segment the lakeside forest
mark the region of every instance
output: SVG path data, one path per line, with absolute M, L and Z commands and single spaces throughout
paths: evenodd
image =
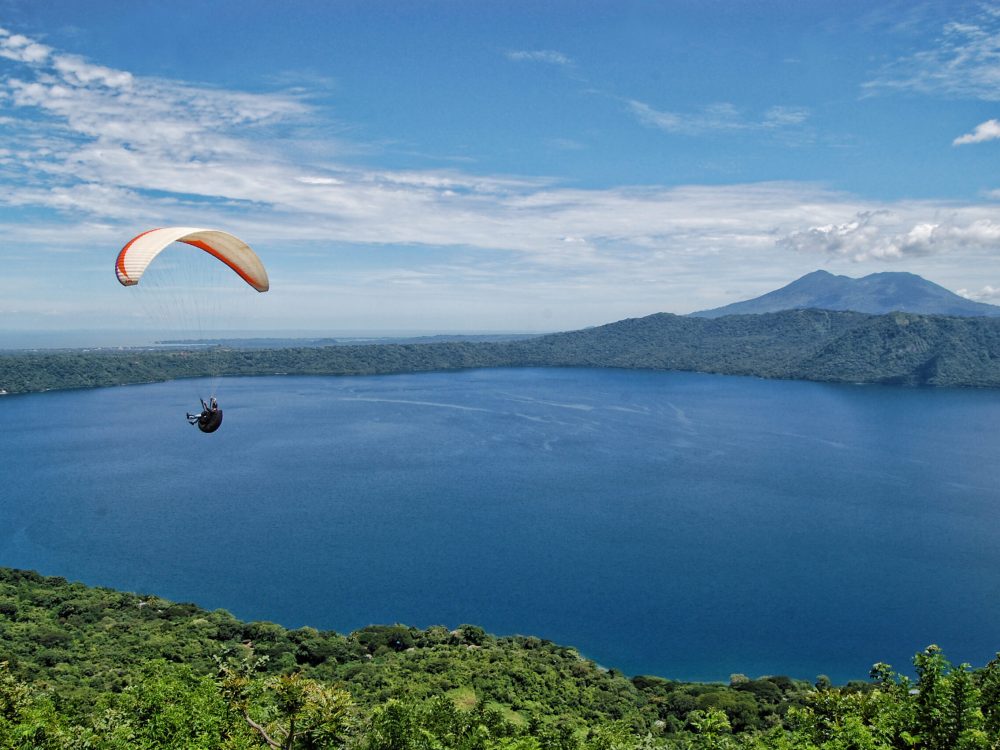
M 683 750 L 695 749 L 972 750 L 1000 747 L 1000 655 L 980 669 L 950 665 L 938 647 L 930 646 L 915 656 L 911 678 L 884 664 L 873 665 L 869 680 L 834 686 L 822 675 L 812 683 L 781 676 L 732 675 L 728 684 L 683 683 L 656 676 L 631 676 L 600 667 L 570 648 L 532 637 L 494 637 L 475 625 L 418 629 L 401 625 L 367 627 L 347 635 L 305 627 L 291 630 L 269 622 L 241 622 L 227 612 L 45 577 L 33 572 L 0 568 L 0 747 L 7 748 L 355 748 L 359 750 Z
M 502 342 L 489 341 L 406 344 L 379 344 L 284 348 L 123 349 L 119 350 L 12 352 L 0 354 L 0 392 L 15 393 L 153 382 L 210 375 L 237 376 L 282 375 L 362 375 L 500 367 L 604 367 L 686 371 L 834 382 L 971 387 L 1000 387 L 1000 318 L 968 318 L 898 313 L 882 315 L 809 309 L 709 319 L 661 313 L 582 330 Z

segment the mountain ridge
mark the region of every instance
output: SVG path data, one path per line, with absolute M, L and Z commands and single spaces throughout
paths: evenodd
M 1000 317 L 1000 306 L 969 300 L 916 274 L 905 272 L 880 272 L 857 278 L 834 274 L 818 269 L 780 288 L 754 298 L 710 309 L 693 312 L 689 317 L 714 318 L 737 314 L 757 314 L 796 309 L 822 309 L 859 312 L 879 315 L 895 312 L 966 317 Z

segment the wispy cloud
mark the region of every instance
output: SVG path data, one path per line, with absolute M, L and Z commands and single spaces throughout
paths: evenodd
M 58 253 L 75 253 L 78 264 L 106 277 L 107 253 L 140 228 L 175 223 L 224 227 L 278 250 L 273 255 L 274 302 L 318 316 L 324 310 L 345 314 L 363 297 L 391 310 L 412 303 L 452 320 L 457 304 L 483 310 L 486 299 L 522 300 L 527 320 L 537 321 L 538 308 L 600 309 L 600 317 L 709 307 L 728 300 L 713 297 L 732 275 L 775 277 L 776 257 L 790 258 L 804 272 L 830 260 L 879 262 L 978 253 L 1000 241 L 994 203 L 954 205 L 914 202 L 874 203 L 811 184 L 774 182 L 739 185 L 573 189 L 550 179 L 473 173 L 459 169 L 400 170 L 359 166 L 338 160 L 335 147 L 319 160 L 293 134 L 322 116 L 300 92 L 248 93 L 138 76 L 67 55 L 5 30 L 0 35 L 4 77 L 0 83 L 0 204 L 3 259 L 18 253 L 25 280 L 38 275 L 34 265 Z M 629 101 L 630 111 L 648 125 L 682 133 L 782 130 L 799 126 L 809 115 L 801 108 L 772 107 L 750 118 L 731 105 L 717 105 L 689 115 L 658 111 L 643 102 Z M 30 285 L 5 281 L 6 306 L 30 309 Z M 394 262 L 378 261 L 382 249 L 394 247 L 420 250 L 397 255 Z M 336 265 L 331 250 L 352 255 L 353 271 Z M 299 271 L 308 262 L 308 281 Z M 720 280 L 709 289 L 706 276 Z
M 765 129 L 774 128 L 796 126 L 804 123 L 809 117 L 810 113 L 808 108 L 799 106 L 784 106 L 779 105 L 771 107 L 763 113 L 763 117 L 758 126 Z
M 1000 7 L 983 3 L 973 18 L 945 23 L 934 46 L 899 59 L 885 66 L 876 78 L 863 85 L 869 94 L 884 91 L 907 91 L 956 97 L 1000 101 Z
M 510 60 L 517 62 L 537 62 L 561 66 L 569 66 L 573 64 L 573 60 L 563 53 L 553 50 L 507 50 L 506 57 Z
M 553 138 L 548 140 L 548 144 L 551 148 L 563 151 L 578 151 L 586 149 L 586 145 L 578 140 L 566 138 Z
M 536 267 L 603 270 L 615 267 L 645 274 L 647 262 L 662 263 L 666 256 L 753 252 L 776 245 L 822 254 L 889 258 L 944 247 L 944 242 L 919 241 L 919 226 L 935 224 L 930 238 L 960 237 L 962 225 L 983 227 L 977 211 L 956 209 L 948 223 L 932 220 L 928 206 L 890 207 L 912 226 L 902 233 L 891 222 L 855 218 L 860 212 L 884 210 L 816 186 L 782 183 L 712 187 L 569 189 L 547 179 L 472 174 L 456 170 L 396 170 L 350 167 L 331 161 L 305 163 L 268 136 L 316 117 L 308 102 L 295 93 L 256 94 L 207 88 L 176 81 L 141 78 L 51 50 L 28 39 L 5 32 L 0 36 L 22 74 L 6 78 L 0 91 L 0 127 L 5 135 L 5 152 L 0 152 L 0 205 L 48 209 L 67 215 L 71 231 L 110 232 L 115 226 L 197 221 L 249 227 L 257 237 L 289 241 L 327 241 L 377 245 L 425 245 L 525 253 Z M 689 117 L 655 110 L 642 102 L 630 101 L 633 112 L 649 124 L 681 132 L 794 127 L 808 117 L 804 109 L 775 107 L 750 120 L 731 105 L 720 104 Z M 17 230 L 25 241 L 52 236 L 27 225 Z
M 960 145 L 978 143 L 1000 138 L 1000 120 L 992 119 L 978 125 L 973 132 L 960 136 L 953 141 L 953 145 Z
M 647 103 L 629 98 L 625 102 L 629 111 L 643 124 L 671 133 L 697 136 L 711 133 L 749 131 L 768 131 L 799 126 L 808 119 L 809 111 L 803 107 L 775 106 L 768 109 L 758 118 L 749 117 L 731 103 L 720 103 L 709 105 L 695 112 L 681 113 L 655 109 Z

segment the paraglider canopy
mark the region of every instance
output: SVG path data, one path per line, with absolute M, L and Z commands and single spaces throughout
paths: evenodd
M 115 266 L 116 276 L 121 284 L 127 286 L 138 284 L 143 274 L 152 261 L 173 242 L 181 242 L 202 249 L 228 266 L 248 284 L 259 292 L 265 292 L 270 288 L 267 273 L 258 256 L 246 243 L 233 235 L 219 230 L 185 227 L 169 227 L 149 230 L 135 237 L 124 246 L 118 255 Z

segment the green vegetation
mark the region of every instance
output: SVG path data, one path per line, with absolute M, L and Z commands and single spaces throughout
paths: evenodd
M 648 676 L 627 677 L 600 668 L 571 649 L 532 637 L 496 638 L 476 626 L 412 628 L 401 625 L 372 626 L 348 635 L 305 628 L 290 631 L 270 622 L 240 622 L 224 611 L 207 612 L 194 605 L 86 586 L 23 571 L 0 569 L 0 748 L 348 748 L 355 750 L 689 750 L 697 748 L 761 750 L 877 750 L 902 748 L 975 750 L 1000 747 L 1000 656 L 980 670 L 951 666 L 937 647 L 929 647 L 914 658 L 916 681 L 895 674 L 887 664 L 874 665 L 870 680 L 835 688 L 823 676 L 813 685 L 781 676 L 753 678 L 733 674 L 728 685 L 684 683 Z
M 732 316 L 712 319 L 659 314 L 584 330 L 503 342 L 454 341 L 445 343 L 348 345 L 270 349 L 217 347 L 205 350 L 111 350 L 0 354 L 0 391 L 11 393 L 154 382 L 215 374 L 229 376 L 268 375 L 362 375 L 498 367 L 605 367 L 687 371 L 840 382 L 979 387 L 1000 387 L 1000 318 L 965 318 L 897 313 L 881 315 L 815 310 L 793 310 L 776 313 Z

